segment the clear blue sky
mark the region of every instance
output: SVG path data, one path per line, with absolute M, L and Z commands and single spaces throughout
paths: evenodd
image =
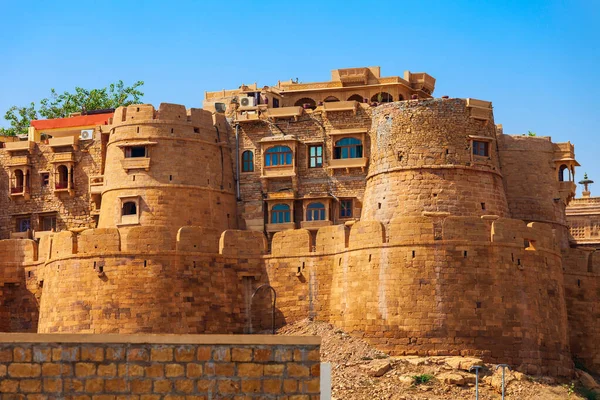
M 23 105 L 47 97 L 51 87 L 63 92 L 79 85 L 86 88 L 101 87 L 120 79 L 128 83 L 143 79 L 146 102 L 157 105 L 161 102 L 181 103 L 189 107 L 201 107 L 204 91 L 238 87 L 242 83 L 274 84 L 279 79 L 298 78 L 302 81 L 328 80 L 331 69 L 358 66 L 381 65 L 383 75 L 402 75 L 404 70 L 425 71 L 437 79 L 435 94 L 491 100 L 494 106 L 496 123 L 502 123 L 506 133 L 516 134 L 531 131 L 552 137 L 554 141 L 570 141 L 575 144 L 577 157 L 582 166 L 577 173 L 577 181 L 586 172 L 598 182 L 592 192 L 600 196 L 600 142 L 596 139 L 600 129 L 599 71 L 600 61 L 600 0 L 550 1 L 398 1 L 235 1 L 38 1 L 24 2 L 0 0 L 0 116 L 12 105 Z

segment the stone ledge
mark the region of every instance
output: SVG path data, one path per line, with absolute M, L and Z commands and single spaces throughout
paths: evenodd
M 317 336 L 287 336 L 265 335 L 196 335 L 186 334 L 182 335 L 170 334 L 50 334 L 17 333 L 0 333 L 0 343 L 4 344 L 13 343 L 88 343 L 111 344 L 194 344 L 227 345 L 321 345 L 321 338 Z

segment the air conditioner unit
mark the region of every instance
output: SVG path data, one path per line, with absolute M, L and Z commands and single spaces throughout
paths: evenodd
M 89 140 L 93 138 L 93 130 L 89 129 L 91 130 L 81 130 L 79 138 L 81 140 Z
M 254 97 L 250 97 L 246 96 L 244 97 L 240 97 L 240 106 L 243 107 L 253 107 L 256 105 L 255 102 L 256 101 Z

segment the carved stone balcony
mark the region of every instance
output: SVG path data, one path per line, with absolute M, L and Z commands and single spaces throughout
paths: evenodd
M 8 164 L 9 167 L 25 167 L 30 165 L 28 155 L 24 155 L 20 156 L 13 156 L 9 159 Z
M 292 177 L 296 175 L 295 167 L 292 165 L 285 165 L 281 166 L 264 167 L 263 172 L 260 178 L 271 178 L 288 177 Z
M 322 227 L 328 226 L 332 225 L 332 221 L 326 220 L 317 220 L 315 221 L 302 221 L 301 224 L 301 228 L 311 230 L 316 230 Z
M 58 147 L 71 147 L 76 151 L 78 148 L 79 137 L 75 136 L 66 136 L 64 137 L 58 137 L 49 139 L 48 144 L 54 152 Z
M 300 115 L 301 116 L 303 112 L 303 108 L 299 106 L 290 106 L 292 107 L 270 108 L 267 111 L 267 116 L 274 119 L 279 118 L 289 118 L 293 117 L 296 121 Z
M 329 160 L 329 164 L 328 168 L 333 170 L 336 169 L 346 169 L 347 171 L 351 168 L 361 168 L 364 172 L 364 168 L 368 165 L 368 157 L 363 157 L 361 158 L 353 158 L 337 159 L 333 159 Z
M 128 158 L 121 160 L 121 162 L 123 169 L 127 170 L 138 169 L 143 169 L 147 171 L 150 169 L 150 161 L 151 159 L 147 157 L 141 157 L 139 158 Z
M 354 101 L 337 101 L 333 102 L 327 102 L 323 103 L 323 110 L 325 117 L 328 112 L 333 112 L 352 111 L 354 115 L 356 115 L 358 104 L 358 102 Z
M 71 152 L 63 152 L 59 153 L 55 153 L 52 158 L 52 163 L 72 163 L 75 161 L 74 154 Z
M 89 190 L 90 194 L 95 195 L 99 195 L 101 194 L 104 187 L 104 177 L 105 176 L 102 175 L 98 176 L 90 176 L 89 179 Z
M 467 107 L 470 111 L 470 118 L 487 121 L 491 118 L 492 108 L 492 103 L 488 101 L 479 100 L 470 98 L 467 98 Z
M 236 113 L 236 122 L 244 123 L 245 122 L 252 122 L 259 121 L 260 119 L 260 114 L 257 110 L 255 111 L 239 111 L 239 109 Z
M 35 145 L 35 142 L 31 141 L 18 141 L 16 142 L 6 142 L 4 145 L 8 152 L 27 151 L 31 153 Z
M 291 222 L 287 223 L 266 224 L 266 231 L 270 233 L 275 232 L 277 232 L 287 230 L 295 229 L 295 224 L 294 222 Z
M 340 80 L 344 86 L 355 84 L 360 84 L 364 85 L 368 84 L 368 68 L 354 68 L 338 69 Z

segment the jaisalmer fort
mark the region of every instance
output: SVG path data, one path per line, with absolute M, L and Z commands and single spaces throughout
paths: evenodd
M 490 363 L 505 363 L 524 373 L 572 377 L 575 361 L 600 374 L 600 258 L 594 251 L 600 244 L 600 199 L 591 197 L 586 176 L 584 198 L 575 200 L 577 163 L 573 143 L 555 143 L 547 136 L 506 135 L 494 119 L 492 102 L 470 98 L 434 97 L 435 79 L 426 73 L 405 72 L 402 76 L 381 76 L 380 67 L 333 69 L 330 81 L 306 83 L 290 80 L 263 87 L 243 84 L 237 89 L 206 92 L 202 109 L 173 104 L 139 104 L 108 110 L 89 110 L 61 119 L 32 121 L 27 140 L 0 139 L 0 310 L 0 331 L 25 334 L 178 334 L 186 341 L 190 334 L 247 334 L 271 329 L 273 291 L 276 295 L 275 328 L 307 318 L 330 323 L 391 355 L 441 355 L 476 356 Z M 309 355 L 319 342 L 299 343 L 307 356 L 298 359 L 308 371 L 296 386 L 297 393 L 311 393 L 310 385 L 319 375 L 308 365 L 320 358 Z M 18 362 L 16 349 L 13 357 L 1 362 Z M 217 350 L 208 356 L 219 362 Z

